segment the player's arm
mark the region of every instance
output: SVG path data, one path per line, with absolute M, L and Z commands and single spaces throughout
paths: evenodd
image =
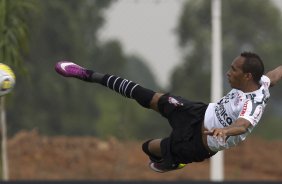
M 216 137 L 226 137 L 240 135 L 246 133 L 248 131 L 248 127 L 253 125 L 247 120 L 243 118 L 238 118 L 234 123 L 227 127 L 221 128 L 216 128 L 209 131 L 205 131 L 205 134 L 210 135 Z
M 266 76 L 270 79 L 271 83 L 270 82 L 270 87 L 273 87 L 282 77 L 282 65 L 279 66 L 273 70 L 268 72 L 267 74 L 266 72 Z

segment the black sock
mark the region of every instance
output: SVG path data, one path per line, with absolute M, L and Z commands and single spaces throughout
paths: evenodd
M 111 75 L 105 74 L 102 79 L 99 83 L 109 88 L 126 97 L 129 98 L 135 99 L 139 104 L 146 108 L 150 108 L 150 103 L 152 98 L 155 93 L 154 91 L 144 88 L 138 84 L 135 83 L 126 79 L 121 78 L 113 75 Z

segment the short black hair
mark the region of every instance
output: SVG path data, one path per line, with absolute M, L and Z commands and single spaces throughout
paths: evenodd
M 241 56 L 245 58 L 245 60 L 243 64 L 242 69 L 244 73 L 251 73 L 253 77 L 254 81 L 255 80 L 258 84 L 261 78 L 264 73 L 264 65 L 262 60 L 256 53 L 248 52 L 243 52 L 242 51 Z

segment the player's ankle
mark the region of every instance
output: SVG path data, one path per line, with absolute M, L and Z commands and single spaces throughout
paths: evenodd
M 93 72 L 91 76 L 91 81 L 97 83 L 101 83 L 103 78 L 103 77 L 106 75 L 101 73 L 95 72 Z

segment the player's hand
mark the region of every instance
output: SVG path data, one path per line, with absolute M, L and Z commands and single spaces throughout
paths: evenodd
M 227 137 L 226 132 L 227 134 L 227 131 L 221 128 L 216 128 L 208 131 L 204 131 L 204 134 L 212 136 L 218 140 L 219 144 L 223 145 L 222 146 L 226 144 Z
M 216 137 L 220 137 L 218 136 L 222 137 L 227 136 L 226 133 L 227 133 L 226 130 L 220 128 L 216 128 L 208 131 L 204 131 L 204 134 Z
M 218 139 L 220 142 L 225 143 L 227 137 L 226 133 L 228 132 L 225 130 L 220 128 L 217 128 L 213 129 L 209 131 L 204 131 L 204 134 L 212 136 Z

